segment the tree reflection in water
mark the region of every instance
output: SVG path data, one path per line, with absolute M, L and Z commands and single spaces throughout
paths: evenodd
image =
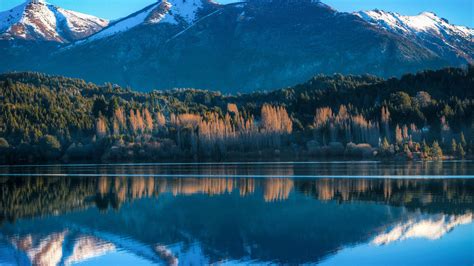
M 43 265 L 68 264 L 122 252 L 128 252 L 150 263 L 181 264 L 205 264 L 226 261 L 231 263 L 266 262 L 294 264 L 318 262 L 345 247 L 365 243 L 383 246 L 416 238 L 438 241 L 461 225 L 472 224 L 474 200 L 474 179 L 465 178 L 445 179 L 313 178 L 295 178 L 311 171 L 314 166 L 291 167 L 278 165 L 273 167 L 255 166 L 245 168 L 204 166 L 197 170 L 195 166 L 180 166 L 178 170 L 159 170 L 168 173 L 192 173 L 185 177 L 175 176 L 157 176 L 154 167 L 139 167 L 138 174 L 131 175 L 127 167 L 87 169 L 95 174 L 52 176 L 45 173 L 34 176 L 25 175 L 0 177 L 0 211 L 2 222 L 0 229 L 0 264 L 14 261 L 29 264 Z M 340 173 L 340 168 L 324 165 L 318 172 Z M 62 173 L 74 170 L 57 169 L 52 172 Z M 370 173 L 380 172 L 380 165 L 377 170 L 366 170 Z M 51 170 L 40 170 L 35 173 L 47 172 Z M 262 174 L 274 177 L 261 178 Z M 344 166 L 346 173 L 350 167 Z
M 338 179 L 334 178 L 310 179 L 276 178 L 180 178 L 145 177 L 141 176 L 115 177 L 100 176 L 96 177 L 60 177 L 38 176 L 36 177 L 2 177 L 2 190 L 0 206 L 2 220 L 12 221 L 18 218 L 39 216 L 66 212 L 77 209 L 81 209 L 95 205 L 100 209 L 104 210 L 110 207 L 118 209 L 123 202 L 144 198 L 155 198 L 165 193 L 169 193 L 175 196 L 181 196 L 201 194 L 212 196 L 235 193 L 243 197 L 255 194 L 257 190 L 261 192 L 266 203 L 285 200 L 293 193 L 302 193 L 322 201 L 335 200 L 340 202 L 351 201 L 371 201 L 412 208 L 420 208 L 427 211 L 431 209 L 436 212 L 440 208 L 445 207 L 445 212 L 459 213 L 472 208 L 471 204 L 474 200 L 474 182 L 469 179 L 432 180 L 420 179 Z

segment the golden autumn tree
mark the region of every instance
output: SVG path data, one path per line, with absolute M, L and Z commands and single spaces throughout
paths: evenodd
M 291 134 L 293 125 L 291 120 L 285 108 L 281 106 L 275 107 L 268 104 L 264 104 L 261 109 L 261 130 L 263 134 L 267 135 L 265 143 L 271 147 L 279 147 L 281 144 L 281 136 Z
M 122 107 L 118 107 L 118 108 L 114 110 L 112 119 L 113 121 L 113 133 L 114 135 L 118 135 L 122 132 L 124 132 L 127 130 L 127 126 L 125 113 Z
M 156 129 L 159 130 L 165 127 L 166 125 L 166 119 L 162 112 L 157 112 L 156 114 L 155 112 Z
M 101 138 L 106 136 L 107 134 L 107 122 L 105 118 L 102 115 L 98 117 L 96 121 L 96 133 L 97 137 Z
M 152 132 L 154 126 L 153 125 L 153 121 L 154 123 L 152 116 L 149 111 L 149 110 L 145 108 L 142 113 L 143 113 L 144 125 L 144 131 L 148 132 Z
M 381 127 L 382 127 L 384 132 L 383 133 L 385 138 L 390 139 L 390 130 L 389 126 L 390 118 L 390 113 L 387 107 L 385 106 L 383 106 L 381 110 Z

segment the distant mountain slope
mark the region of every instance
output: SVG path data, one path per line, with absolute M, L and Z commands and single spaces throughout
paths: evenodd
M 62 43 L 69 43 L 86 37 L 101 30 L 103 28 L 108 25 L 109 21 L 92 16 L 64 9 L 41 1 L 28 1 L 9 10 L 0 13 L 0 40 L 23 40 L 48 41 Z
M 431 68 L 450 64 L 430 50 L 399 35 L 383 30 L 351 14 L 338 12 L 323 4 L 310 1 L 289 2 L 285 1 L 257 1 L 253 2 L 221 6 L 201 12 L 197 20 L 188 27 L 169 23 L 143 23 L 122 33 L 78 45 L 55 54 L 47 68 L 39 70 L 72 76 L 84 77 L 97 82 L 112 81 L 144 90 L 153 88 L 192 87 L 215 89 L 226 91 L 248 91 L 256 89 L 269 89 L 292 85 L 307 79 L 316 73 L 369 73 L 385 76 L 398 75 L 423 68 Z M 96 69 L 109 69 L 106 73 Z

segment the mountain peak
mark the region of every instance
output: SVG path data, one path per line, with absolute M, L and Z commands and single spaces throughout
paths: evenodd
M 178 15 L 184 20 L 188 23 L 191 23 L 195 21 L 197 16 L 198 11 L 203 8 L 203 6 L 209 1 L 199 0 L 166 0 L 167 2 L 171 4 L 171 6 L 170 11 L 173 13 Z
M 209 0 L 163 0 L 146 7 L 126 17 L 111 23 L 108 27 L 87 39 L 85 42 L 96 40 L 122 33 L 141 25 L 146 25 L 164 23 L 175 25 L 179 25 L 182 27 L 188 27 L 199 19 L 199 13 L 204 10 L 212 8 L 219 5 Z M 205 12 L 207 15 L 211 11 Z
M 45 41 L 63 43 L 67 43 L 84 38 L 100 30 L 109 24 L 107 20 L 73 11 L 68 10 L 49 4 L 42 0 L 29 0 L 9 10 L 0 13 L 0 40 L 24 40 Z
M 43 0 L 27 0 L 26 3 L 33 4 L 43 4 L 46 2 Z
M 437 15 L 433 12 L 427 11 L 423 11 L 425 12 L 422 12 L 418 15 L 432 18 L 437 18 Z
M 265 3 L 282 4 L 288 4 L 305 3 L 321 3 L 321 1 L 319 0 L 254 0 L 253 2 Z
M 408 16 L 393 12 L 388 12 L 376 9 L 369 11 L 364 11 L 356 12 L 355 14 L 370 23 L 379 25 L 387 30 L 395 32 L 401 32 L 417 34 L 418 33 L 428 33 L 440 35 L 440 34 L 457 35 L 468 40 L 472 34 L 472 30 L 466 27 L 452 25 L 445 19 L 438 17 L 434 12 L 423 12 L 414 16 Z

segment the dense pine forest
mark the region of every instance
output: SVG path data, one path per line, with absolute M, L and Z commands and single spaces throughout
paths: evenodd
M 474 66 L 470 65 L 463 69 L 451 68 L 406 75 L 399 79 L 382 79 L 372 76 L 319 75 L 302 84 L 270 92 L 255 92 L 250 94 L 228 95 L 217 92 L 194 89 L 179 89 L 141 93 L 111 84 L 97 85 L 82 80 L 34 73 L 12 73 L 0 75 L 0 163 L 30 163 L 46 161 L 72 162 L 77 161 L 143 161 L 261 159 L 270 158 L 317 158 L 332 157 L 398 159 L 403 160 L 456 158 L 472 157 L 474 152 Z

